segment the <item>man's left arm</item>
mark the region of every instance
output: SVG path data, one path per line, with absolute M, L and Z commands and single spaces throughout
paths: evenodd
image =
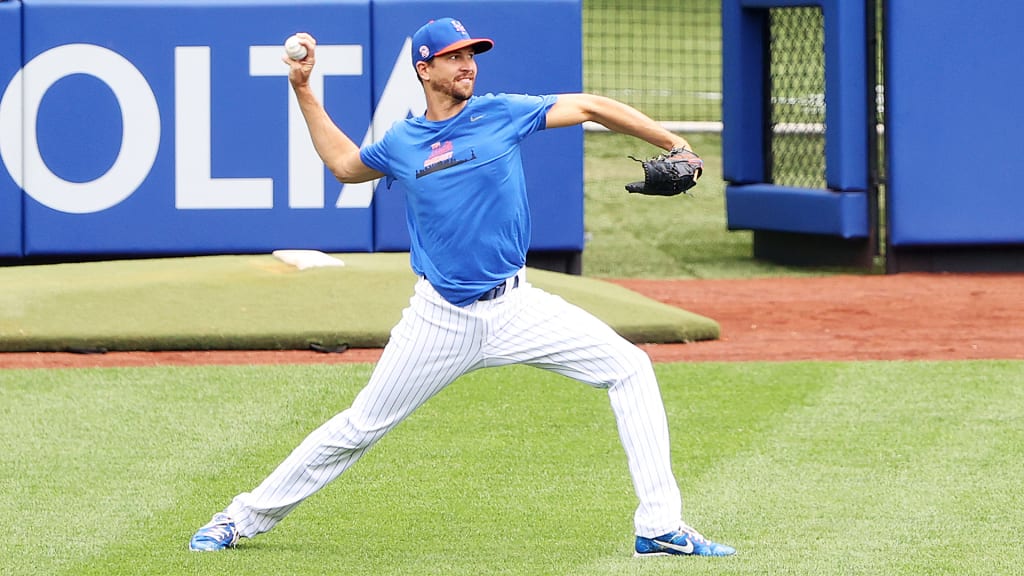
M 633 136 L 665 150 L 681 147 L 691 149 L 690 144 L 682 137 L 662 127 L 652 119 L 633 107 L 613 99 L 591 94 L 559 94 L 556 103 L 548 110 L 546 118 L 546 128 L 555 128 L 576 125 L 589 121 L 598 123 L 612 131 Z

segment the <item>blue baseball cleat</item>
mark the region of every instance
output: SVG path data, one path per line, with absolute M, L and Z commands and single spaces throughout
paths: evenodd
M 218 551 L 235 546 L 239 538 L 238 532 L 234 522 L 225 512 L 214 515 L 211 521 L 199 529 L 190 540 L 189 547 L 190 551 Z
M 735 549 L 729 546 L 712 542 L 708 540 L 694 529 L 684 524 L 679 530 L 652 538 L 637 536 L 635 546 L 635 557 L 679 555 L 692 556 L 727 556 L 735 554 Z

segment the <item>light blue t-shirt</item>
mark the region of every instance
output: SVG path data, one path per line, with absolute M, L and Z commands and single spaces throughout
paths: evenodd
M 414 272 L 425 277 L 446 300 L 458 306 L 469 305 L 485 292 L 517 272 L 525 263 L 531 235 L 531 224 L 520 147 L 523 138 L 546 128 L 546 113 L 558 98 L 554 95 L 542 96 L 488 94 L 472 97 L 458 116 L 436 123 L 420 116 L 396 123 L 381 140 L 362 149 L 361 158 L 364 164 L 403 184 L 406 191 L 408 228 L 411 240 L 411 265 Z

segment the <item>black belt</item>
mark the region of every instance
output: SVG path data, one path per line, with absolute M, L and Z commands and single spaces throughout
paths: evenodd
M 508 280 L 483 293 L 478 299 L 478 301 L 489 301 L 504 295 L 510 283 Z M 517 274 L 511 282 L 511 289 L 517 288 L 519 284 L 519 277 Z

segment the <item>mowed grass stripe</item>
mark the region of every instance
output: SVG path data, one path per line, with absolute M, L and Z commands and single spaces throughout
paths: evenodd
M 282 453 L 286 454 L 306 433 L 304 422 L 325 416 L 327 400 L 338 390 L 338 407 L 350 401 L 369 373 L 369 366 L 355 365 L 338 371 L 316 366 L 296 371 L 288 366 L 0 371 L 0 398 L 4 414 L 0 458 L 5 498 L 0 501 L 0 523 L 11 527 L 13 538 L 4 538 L 9 574 L 141 573 L 146 553 L 157 552 L 159 564 L 175 540 L 183 538 L 181 522 L 205 522 L 213 511 L 205 508 L 219 482 L 248 483 Z M 239 477 L 239 471 L 251 471 L 248 477 Z M 276 448 L 277 454 L 260 454 Z
M 743 503 L 730 520 L 728 532 L 737 537 L 736 547 L 747 551 L 737 562 L 740 573 L 811 574 L 1017 574 L 1022 557 L 1016 538 L 1005 537 L 1024 529 L 1020 510 L 1024 501 L 1017 486 L 1024 470 L 1019 455 L 1024 439 L 1024 362 L 1003 362 L 830 364 L 828 386 L 777 421 L 778 427 L 761 435 L 762 444 L 745 456 L 723 463 L 727 467 L 707 476 L 720 483 L 707 488 L 715 508 Z
M 1024 440 L 1023 362 L 928 363 L 673 364 L 657 366 L 673 434 L 673 457 L 688 519 L 710 535 L 737 546 L 741 554 L 728 560 L 631 559 L 631 517 L 635 501 L 606 395 L 564 378 L 520 366 L 466 375 L 396 429 L 347 474 L 304 505 L 275 530 L 224 554 L 198 555 L 184 549 L 191 532 L 238 492 L 253 487 L 312 429 L 349 404 L 370 373 L 367 365 L 1 371 L 2 454 L 0 524 L 11 527 L 0 545 L 5 574 L 322 574 L 672 574 L 822 574 L 1012 573 L 1024 557 L 1013 545 L 1021 533 L 1018 448 Z

